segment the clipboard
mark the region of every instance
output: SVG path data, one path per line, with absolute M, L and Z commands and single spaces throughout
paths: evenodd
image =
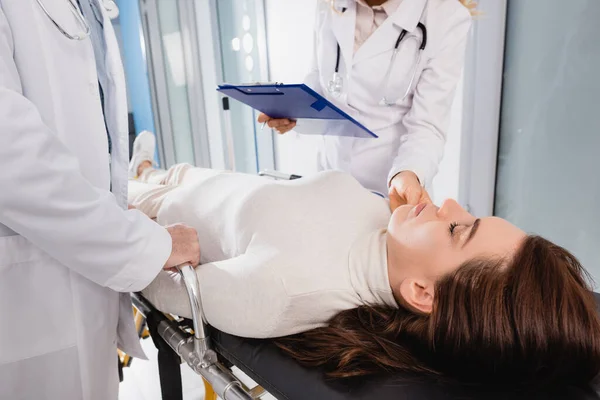
M 224 84 L 218 86 L 218 91 L 274 118 L 288 118 L 297 120 L 298 127 L 302 126 L 306 127 L 298 133 L 308 133 L 325 135 L 359 137 L 364 138 L 378 138 L 378 136 L 356 120 L 309 87 L 304 84 L 276 84 L 258 84 L 236 85 Z

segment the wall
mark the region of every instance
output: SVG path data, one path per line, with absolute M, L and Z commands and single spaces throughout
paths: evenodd
M 217 15 L 216 10 L 211 1 L 199 0 L 195 1 L 198 36 L 198 44 L 200 53 L 202 82 L 207 127 L 209 143 L 209 150 L 211 163 L 211 167 L 217 169 L 227 169 L 229 166 L 225 158 L 223 135 L 223 122 L 221 118 L 221 96 L 214 90 L 221 81 L 221 77 L 222 73 L 221 68 L 220 52 L 218 44 L 217 23 Z
M 141 24 L 141 19 L 137 1 L 129 0 L 116 0 L 120 11 L 119 20 L 121 38 L 120 43 L 123 56 L 123 62 L 126 74 L 127 82 L 127 87 L 130 109 L 133 113 L 137 133 L 144 130 L 155 131 L 147 69 L 145 54 L 145 46 L 143 39 Z
M 447 135 L 447 141 L 443 159 L 440 164 L 439 171 L 433 182 L 433 199 L 436 204 L 441 205 L 441 202 L 448 198 L 459 199 L 459 192 L 461 153 L 461 144 L 463 132 L 464 79 L 462 77 L 458 84 L 455 98 L 452 109 L 452 115 Z
M 313 50 L 313 39 L 314 19 L 317 2 L 323 0 L 265 0 L 267 35 L 267 46 L 269 54 L 269 64 L 270 80 L 285 83 L 297 83 L 302 82 L 311 65 Z M 276 168 L 283 172 L 305 175 L 316 172 L 316 138 L 291 132 L 285 135 L 278 135 L 275 140 Z
M 597 75 L 600 68 L 600 50 L 598 46 L 600 2 L 593 0 L 571 0 L 567 3 L 557 0 L 512 0 L 508 2 L 505 60 L 495 205 L 495 214 L 512 222 L 529 233 L 539 234 L 572 251 L 594 278 L 597 290 L 600 283 L 600 208 L 600 187 L 599 172 L 600 126 L 600 80 Z M 556 29 L 558 23 L 569 28 L 561 32 Z
M 267 39 L 269 54 L 269 64 L 271 81 L 290 83 L 301 82 L 310 67 L 313 51 L 313 35 L 315 8 L 318 0 L 266 0 Z M 437 204 L 449 197 L 458 198 L 459 180 L 463 95 L 462 80 L 453 106 L 451 126 L 449 130 L 445 156 L 440 166 L 440 171 L 434 182 L 433 192 L 434 200 Z M 300 174 L 309 174 L 316 172 L 316 162 L 315 151 L 318 138 L 298 135 L 292 132 L 276 138 L 276 164 L 279 171 Z

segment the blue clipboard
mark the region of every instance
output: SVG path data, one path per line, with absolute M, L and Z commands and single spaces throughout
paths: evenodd
M 369 138 L 379 137 L 359 122 L 337 107 L 305 84 L 279 84 L 235 85 L 223 84 L 218 87 L 218 91 L 274 118 L 290 118 L 298 121 L 298 126 L 302 124 L 311 127 L 311 133 L 320 134 Z

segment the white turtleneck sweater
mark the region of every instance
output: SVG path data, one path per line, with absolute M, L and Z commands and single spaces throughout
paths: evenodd
M 385 231 L 390 215 L 387 202 L 364 188 L 348 174 L 331 171 L 292 181 L 275 181 L 251 175 L 232 173 L 221 173 L 171 191 L 158 212 L 157 221 L 164 225 L 183 222 L 198 230 L 203 262 L 197 269 L 203 308 L 207 321 L 219 330 L 238 336 L 260 338 L 284 336 L 322 326 L 338 312 L 365 304 L 381 304 L 396 305 L 388 280 Z M 179 277 L 173 273 L 164 272 L 142 293 L 161 311 L 187 317 L 191 315 L 186 292 Z

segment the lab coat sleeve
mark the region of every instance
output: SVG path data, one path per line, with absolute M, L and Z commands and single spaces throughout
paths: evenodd
M 0 5 L 0 171 L 0 222 L 22 236 L 70 269 L 98 284 L 119 291 L 138 291 L 148 285 L 160 271 L 171 252 L 171 238 L 167 231 L 138 211 L 125 211 L 118 206 L 114 197 L 109 191 L 96 188 L 81 174 L 78 160 L 51 129 L 45 125 L 36 106 L 23 95 L 19 73 L 13 57 L 14 45 L 10 27 Z
M 463 69 L 467 40 L 472 18 L 465 7 L 460 6 L 454 15 L 447 19 L 449 26 L 442 34 L 442 42 L 437 52 L 429 59 L 422 72 L 414 93 L 412 107 L 402 121 L 406 132 L 400 139 L 400 145 L 388 176 L 388 184 L 397 173 L 407 170 L 413 171 L 418 177 L 423 186 L 430 187 L 443 155 L 450 118 L 456 87 Z

